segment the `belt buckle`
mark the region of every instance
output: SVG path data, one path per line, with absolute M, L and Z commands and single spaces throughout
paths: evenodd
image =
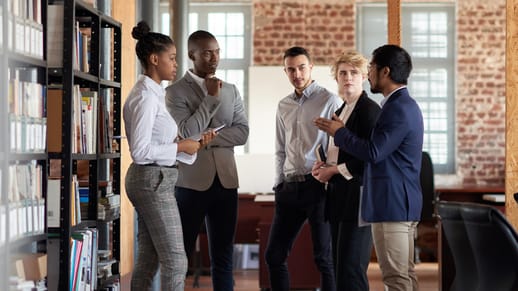
M 305 176 L 303 175 L 286 175 L 285 180 L 285 181 L 289 183 L 298 182 L 305 182 L 306 180 Z

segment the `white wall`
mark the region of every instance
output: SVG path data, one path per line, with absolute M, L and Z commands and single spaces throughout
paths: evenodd
M 278 102 L 294 90 L 285 73 L 282 66 L 259 66 L 249 68 L 249 104 L 248 102 L 250 132 L 249 139 L 249 154 L 241 155 L 236 156 L 240 182 L 239 193 L 271 193 L 275 175 L 274 158 L 275 118 Z M 313 79 L 323 86 L 336 93 L 336 81 L 331 77 L 330 67 L 326 66 L 314 66 L 312 73 Z

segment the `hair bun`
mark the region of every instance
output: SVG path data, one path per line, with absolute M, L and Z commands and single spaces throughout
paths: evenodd
M 132 30 L 132 36 L 134 39 L 139 40 L 141 39 L 150 32 L 150 28 L 148 24 L 144 21 L 140 21 Z

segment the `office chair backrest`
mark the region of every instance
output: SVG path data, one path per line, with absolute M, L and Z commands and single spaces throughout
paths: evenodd
M 454 256 L 456 274 L 467 272 L 462 269 L 467 267 L 468 272 L 473 272 L 473 268 L 465 264 L 473 264 L 472 260 L 464 258 L 458 258 L 461 254 L 454 253 L 463 250 L 453 249 L 452 244 L 460 247 L 469 248 L 472 252 L 476 267 L 476 272 L 471 274 L 471 279 L 478 278 L 476 287 L 472 285 L 455 290 L 468 290 L 487 291 L 491 290 L 508 291 L 518 290 L 518 236 L 515 230 L 508 222 L 500 211 L 488 205 L 469 203 L 440 202 L 438 207 L 439 215 L 445 231 L 446 238 Z M 469 242 L 465 242 L 465 238 L 458 240 L 452 232 L 450 212 L 456 212 L 455 222 L 462 221 Z M 457 265 L 457 259 L 462 262 Z M 468 255 L 464 253 L 462 257 Z
M 439 202 L 437 208 L 442 228 L 445 234 L 446 240 L 451 251 L 455 266 L 455 276 L 451 286 L 450 291 L 477 290 L 478 282 L 478 273 L 474 256 L 474 251 L 471 246 L 461 213 L 459 205 L 451 203 Z
M 490 206 L 473 204 L 473 205 L 463 206 L 462 213 L 470 241 L 475 252 L 475 258 L 479 272 L 480 280 L 479 290 L 518 290 L 518 237 L 514 229 L 505 218 L 501 212 Z
M 434 177 L 434 173 L 433 164 L 430 155 L 426 152 L 422 152 L 422 161 L 420 175 L 420 181 L 422 190 L 423 200 L 423 204 L 421 216 L 421 221 L 434 221 L 435 219 L 434 215 L 435 209 L 435 201 L 436 197 L 435 192 Z

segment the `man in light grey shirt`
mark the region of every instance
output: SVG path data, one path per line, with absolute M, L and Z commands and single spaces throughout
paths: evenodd
M 284 58 L 284 69 L 295 91 L 279 102 L 276 119 L 276 179 L 274 188 L 275 192 L 275 212 L 265 256 L 269 271 L 272 291 L 283 290 L 289 290 L 289 275 L 286 261 L 295 240 L 306 219 L 311 227 L 311 234 L 313 242 L 314 260 L 321 274 L 321 291 L 336 291 L 332 256 L 330 228 L 324 217 L 325 196 L 324 185 L 313 178 L 311 174 L 312 167 L 316 160 L 315 148 L 320 144 L 327 150 L 328 138 L 327 134 L 315 128 L 313 121 L 316 117 L 331 116 L 341 106 L 342 100 L 336 95 L 316 83 L 311 77 L 312 65 L 309 53 L 303 48 L 299 47 L 293 47 L 285 51 Z

